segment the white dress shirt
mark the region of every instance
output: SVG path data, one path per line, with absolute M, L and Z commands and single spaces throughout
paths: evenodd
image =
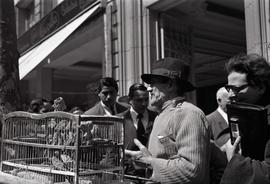
M 221 107 L 218 107 L 217 111 L 220 113 L 225 120 L 228 125 L 228 118 L 227 113 L 222 110 Z

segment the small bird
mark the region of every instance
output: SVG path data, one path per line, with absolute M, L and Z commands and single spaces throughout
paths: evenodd
M 17 175 L 19 171 L 19 170 L 20 169 L 16 168 L 8 172 L 12 175 L 15 176 L 17 176 Z
M 64 165 L 64 163 L 58 158 L 59 156 L 59 152 L 57 151 L 55 151 L 55 155 L 52 157 L 51 161 L 53 166 L 56 168 L 61 170 L 65 170 Z
M 63 160 L 64 165 L 65 164 L 73 162 L 73 160 L 70 156 L 65 154 L 61 154 L 61 157 L 60 155 L 62 162 Z
M 15 149 L 12 148 L 7 146 L 8 147 L 5 147 L 6 150 L 11 157 L 14 157 L 16 152 Z

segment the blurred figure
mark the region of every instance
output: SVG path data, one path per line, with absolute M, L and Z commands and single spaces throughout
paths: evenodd
M 206 116 L 209 123 L 210 131 L 211 135 L 211 139 L 220 147 L 226 143 L 229 139 L 230 138 L 228 120 L 227 115 L 226 111 L 227 113 L 226 105 L 227 105 L 229 101 L 228 97 L 228 93 L 225 87 L 221 87 L 217 92 L 216 94 L 216 98 L 218 106 L 218 108 L 213 112 Z
M 116 99 L 118 91 L 118 85 L 116 81 L 112 78 L 110 77 L 106 77 L 101 79 L 100 78 L 98 89 L 98 95 L 100 99 L 100 103 L 99 101 L 96 105 L 85 112 L 84 113 L 84 114 L 89 115 L 105 115 L 109 116 L 117 114 L 125 111 L 126 109 L 127 111 L 127 107 L 117 102 L 116 103 Z

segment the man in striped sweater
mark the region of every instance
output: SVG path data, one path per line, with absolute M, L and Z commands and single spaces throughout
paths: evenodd
M 134 140 L 135 144 L 139 147 L 140 151 L 134 151 L 126 150 L 126 154 L 133 156 L 134 158 L 151 166 L 153 170 L 152 179 L 161 183 L 202 184 L 209 184 L 209 169 L 210 147 L 210 135 L 208 129 L 208 125 L 204 113 L 198 108 L 190 103 L 186 102 L 183 93 L 191 91 L 195 88 L 193 86 L 187 79 L 189 66 L 180 60 L 172 58 L 166 58 L 159 61 L 157 61 L 151 74 L 144 74 L 141 76 L 143 81 L 147 83 L 152 87 L 151 98 L 154 98 L 152 105 L 158 106 L 160 109 L 160 113 L 155 120 L 152 132 L 150 136 L 148 149 L 144 146 L 136 139 Z

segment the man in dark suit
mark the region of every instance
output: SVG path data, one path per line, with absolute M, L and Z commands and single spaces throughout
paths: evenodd
M 134 138 L 136 138 L 140 140 L 144 145 L 147 145 L 150 133 L 151 133 L 154 120 L 157 115 L 157 113 L 149 110 L 150 109 L 147 109 L 149 101 L 149 94 L 146 87 L 142 84 L 134 83 L 129 89 L 129 93 L 128 95 L 130 100 L 131 108 L 126 111 L 117 115 L 124 117 L 125 121 L 125 148 L 131 150 L 135 150 L 138 148 L 137 147 L 134 143 Z
M 105 115 L 109 116 L 117 114 L 122 112 L 128 109 L 127 107 L 117 102 L 116 103 L 116 99 L 118 91 L 118 86 L 117 82 L 112 78 L 110 77 L 106 77 L 101 79 L 100 78 L 98 89 L 98 95 L 100 99 L 100 102 L 99 102 L 93 107 L 87 110 L 84 114 L 89 115 Z
M 125 149 L 132 150 L 138 150 L 138 147 L 134 143 L 134 139 L 137 138 L 143 145 L 147 146 L 150 134 L 152 130 L 154 120 L 157 115 L 156 112 L 151 111 L 147 108 L 149 103 L 149 93 L 146 87 L 142 84 L 135 83 L 129 88 L 129 92 L 128 96 L 129 98 L 129 102 L 131 106 L 128 110 L 122 113 L 118 114 L 120 117 L 124 117 L 125 123 Z M 127 160 L 125 162 L 125 174 L 134 176 L 147 177 L 148 173 L 146 168 L 140 166 L 135 162 L 127 156 Z
M 216 96 L 218 107 L 215 111 L 206 116 L 207 119 L 209 123 L 209 128 L 211 136 L 212 141 L 214 142 L 211 142 L 211 149 L 210 170 L 210 184 L 219 184 L 222 176 L 227 164 L 226 155 L 225 153 L 221 151 L 223 145 L 230 139 L 229 128 L 226 111 L 227 111 L 226 106 L 229 100 L 228 98 L 228 94 L 227 90 L 223 87 L 217 91 Z
M 218 108 L 213 112 L 208 115 L 207 116 L 207 121 L 208 119 L 210 129 L 211 137 L 218 146 L 221 147 L 229 140 L 230 136 L 229 131 L 228 120 L 226 110 L 227 112 L 226 105 L 229 101 L 228 97 L 228 93 L 226 89 L 223 87 L 219 89 L 216 94 L 216 99 L 218 104 Z

